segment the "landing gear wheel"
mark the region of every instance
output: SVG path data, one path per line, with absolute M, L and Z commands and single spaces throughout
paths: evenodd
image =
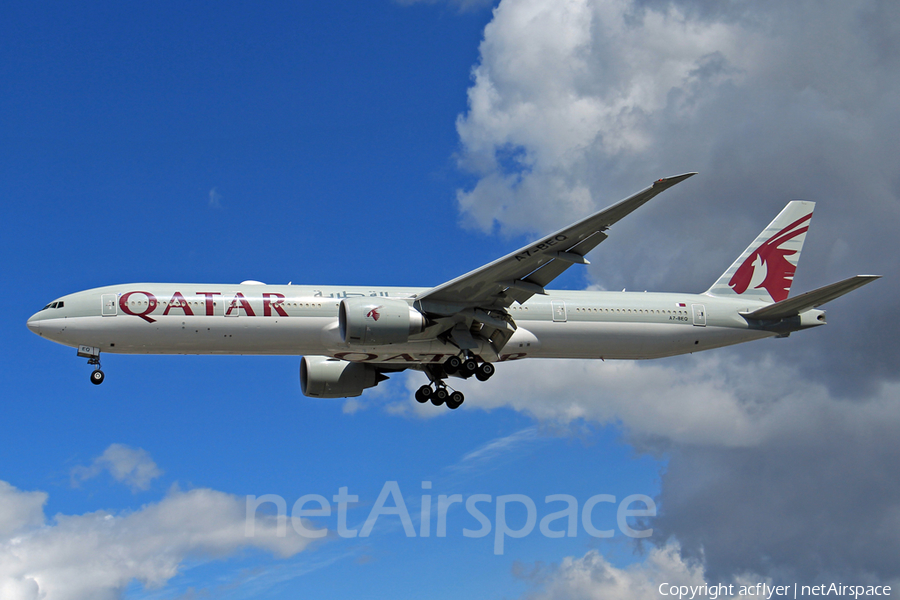
M 467 378 L 476 373 L 478 366 L 478 362 L 474 359 L 467 359 L 462 365 L 460 372 L 463 377 Z
M 432 388 L 428 385 L 423 385 L 417 390 L 415 394 L 415 398 L 419 403 L 423 403 L 427 402 L 433 393 Z
M 451 375 L 457 372 L 463 364 L 461 359 L 456 356 L 452 356 L 446 360 L 443 365 L 446 373 Z
M 97 369 L 92 372 L 90 376 L 90 380 L 93 384 L 97 385 L 101 384 L 104 380 L 105 376 L 102 370 Z
M 454 391 L 447 400 L 446 403 L 447 407 L 454 410 L 461 406 L 464 401 L 464 395 L 458 391 Z
M 436 390 L 430 399 L 433 405 L 439 406 L 445 403 L 450 395 L 446 388 L 441 387 Z
M 495 371 L 495 367 L 490 363 L 484 362 L 486 363 L 481 364 L 476 371 L 476 376 L 479 381 L 486 381 L 493 375 Z

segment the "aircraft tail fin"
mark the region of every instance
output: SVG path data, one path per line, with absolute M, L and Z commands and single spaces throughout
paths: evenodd
M 791 201 L 745 250 L 735 262 L 726 270 L 706 293 L 713 296 L 738 296 L 766 302 L 779 302 L 787 299 L 805 238 L 812 216 L 815 203 L 808 201 Z

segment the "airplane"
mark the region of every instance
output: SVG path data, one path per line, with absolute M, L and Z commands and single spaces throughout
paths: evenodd
M 300 376 L 302 394 L 318 398 L 354 397 L 406 368 L 422 371 L 430 381 L 415 392 L 416 401 L 457 409 L 465 397 L 447 383 L 448 377 L 487 380 L 501 363 L 529 358 L 612 359 L 650 359 L 690 353 L 771 337 L 788 337 L 791 333 L 826 324 L 825 312 L 817 308 L 880 277 L 862 274 L 789 298 L 789 293 L 815 203 L 792 200 L 705 293 L 701 294 L 546 290 L 546 286 L 572 265 L 589 265 L 586 255 L 608 237 L 608 228 L 665 190 L 697 173 L 661 178 L 640 192 L 490 263 L 433 288 L 273 285 L 248 280 L 238 284 L 187 284 L 135 283 L 90 289 L 55 299 L 27 320 L 28 328 L 41 337 L 72 347 L 95 368 L 89 378 L 94 385 L 104 382 L 100 353 L 301 355 Z

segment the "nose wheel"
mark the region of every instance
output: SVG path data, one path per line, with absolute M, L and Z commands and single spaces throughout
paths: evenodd
M 88 364 L 96 367 L 94 371 L 91 372 L 90 376 L 90 380 L 94 385 L 98 385 L 102 383 L 105 379 L 105 375 L 100 366 L 100 361 L 99 356 L 89 357 Z
M 101 384 L 104 380 L 105 376 L 100 365 L 100 348 L 82 345 L 77 348 L 77 357 L 88 358 L 88 365 L 94 366 L 95 368 L 90 375 L 90 380 L 92 384 L 97 385 Z
M 101 384 L 104 380 L 105 376 L 102 370 L 98 368 L 93 371 L 90 375 L 90 379 L 91 383 L 97 385 Z

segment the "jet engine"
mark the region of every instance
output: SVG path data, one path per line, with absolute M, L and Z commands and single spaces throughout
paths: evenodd
M 305 356 L 301 359 L 300 370 L 300 377 L 301 389 L 305 396 L 320 398 L 339 398 L 360 396 L 365 389 L 372 387 L 388 378 L 371 365 L 345 361 L 324 356 Z
M 411 307 L 405 300 L 380 297 L 355 297 L 342 300 L 339 309 L 339 321 L 341 338 L 343 342 L 356 346 L 369 346 L 406 343 L 410 336 L 421 332 L 427 327 L 424 315 Z

